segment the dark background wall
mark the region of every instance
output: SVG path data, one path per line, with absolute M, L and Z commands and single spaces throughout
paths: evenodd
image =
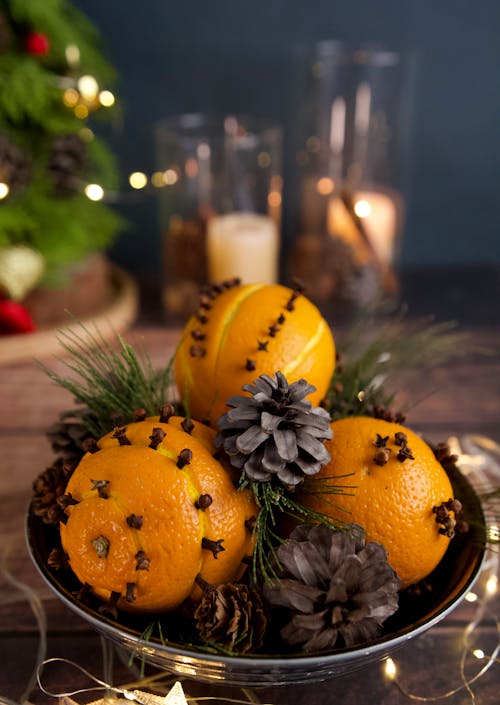
M 153 125 L 158 119 L 177 113 L 195 111 L 252 113 L 272 117 L 290 130 L 294 117 L 289 101 L 292 76 L 290 57 L 295 44 L 336 38 L 360 43 L 371 41 L 418 51 L 420 59 L 413 120 L 409 210 L 402 248 L 402 263 L 411 267 L 474 264 L 500 264 L 500 0 L 290 0 L 140 0 L 77 0 L 77 4 L 101 31 L 105 52 L 120 74 L 116 90 L 124 104 L 123 126 L 111 136 L 111 144 L 119 157 L 124 176 L 135 170 L 153 171 L 155 167 Z M 124 201 L 120 207 L 132 224 L 111 252 L 115 260 L 132 269 L 153 269 L 160 255 L 160 238 L 155 196 L 143 194 Z

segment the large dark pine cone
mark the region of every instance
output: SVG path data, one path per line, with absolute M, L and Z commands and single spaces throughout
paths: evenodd
M 92 437 L 85 424 L 84 420 L 91 412 L 85 407 L 60 413 L 59 419 L 47 430 L 46 434 L 51 444 L 52 449 L 56 455 L 60 456 L 65 460 L 78 462 L 83 456 L 85 452 L 85 441 Z
M 284 569 L 280 579 L 264 586 L 264 596 L 271 605 L 289 608 L 290 620 L 281 631 L 282 639 L 289 644 L 301 644 L 304 651 L 309 652 L 369 642 L 379 634 L 382 623 L 398 608 L 398 591 L 401 583 L 394 571 L 387 562 L 386 552 L 382 545 L 375 542 L 364 543 L 362 528 L 353 524 L 340 533 L 323 525 L 299 525 L 278 549 L 278 558 Z
M 41 518 L 44 523 L 49 524 L 58 524 L 64 514 L 63 506 L 58 503 L 58 498 L 64 495 L 69 478 L 75 466 L 73 463 L 68 463 L 59 457 L 54 463 L 37 476 L 33 484 L 33 494 L 32 505 L 35 515 Z
M 49 174 L 53 181 L 56 192 L 62 195 L 71 195 L 81 190 L 81 180 L 87 157 L 87 144 L 76 134 L 60 134 L 53 138 L 47 167 Z
M 300 483 L 306 475 L 316 474 L 331 458 L 322 441 L 332 438 L 329 415 L 324 409 L 313 406 L 304 398 L 316 389 L 303 379 L 289 385 L 283 373 L 277 372 L 273 378 L 263 374 L 251 385 L 244 385 L 243 390 L 249 392 L 252 396 L 233 396 L 226 403 L 232 408 L 218 420 L 219 433 L 215 442 L 217 447 L 223 446 L 233 466 L 243 470 L 251 481 L 267 481 L 276 476 L 284 486 L 294 486 Z
M 195 613 L 195 617 L 200 635 L 206 642 L 217 644 L 231 651 L 245 653 L 256 650 L 262 646 L 266 625 L 266 621 L 261 598 L 258 592 L 246 585 L 229 583 L 216 586 L 211 584 L 205 588 L 202 599 Z
M 0 134 L 0 182 L 7 184 L 11 193 L 21 189 L 29 184 L 31 177 L 31 166 L 29 160 L 26 156 L 18 147 L 11 143 L 4 134 Z

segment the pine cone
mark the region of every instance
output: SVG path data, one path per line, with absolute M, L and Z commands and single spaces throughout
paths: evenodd
M 62 134 L 56 136 L 53 140 L 47 168 L 52 179 L 57 192 L 62 195 L 70 195 L 79 191 L 81 176 L 85 165 L 87 154 L 87 144 L 76 134 Z
M 47 430 L 46 434 L 51 444 L 52 449 L 56 455 L 61 456 L 65 460 L 78 462 L 85 453 L 84 442 L 93 435 L 88 431 L 84 421 L 85 417 L 89 416 L 91 412 L 85 407 L 82 408 L 63 412 L 59 415 L 59 420 L 55 423 Z
M 278 550 L 278 558 L 285 570 L 279 581 L 264 586 L 264 596 L 272 606 L 282 606 L 290 609 L 292 617 L 281 631 L 282 639 L 289 644 L 302 644 L 304 651 L 308 652 L 342 646 L 350 647 L 356 644 L 371 641 L 379 634 L 382 623 L 398 608 L 398 591 L 401 583 L 386 559 L 386 552 L 382 545 L 374 542 L 364 543 L 361 527 L 352 524 L 345 532 L 336 532 L 323 525 L 299 525 Z
M 202 638 L 206 641 L 220 645 L 234 652 L 243 653 L 256 650 L 262 646 L 266 623 L 266 619 L 259 593 L 246 585 L 229 583 L 216 586 L 209 586 L 205 588 L 202 600 L 196 610 L 195 615 L 198 630 Z
M 285 486 L 294 486 L 300 483 L 306 475 L 313 475 L 331 459 L 322 441 L 332 437 L 329 414 L 323 409 L 318 407 L 313 408 L 304 398 L 316 389 L 302 378 L 289 386 L 282 372 L 277 372 L 273 378 L 263 374 L 251 385 L 244 385 L 243 390 L 250 393 L 252 397 L 234 396 L 227 401 L 227 406 L 234 407 L 218 420 L 220 432 L 216 438 L 216 447 L 223 446 L 233 466 L 243 470 L 251 481 L 267 481 L 276 476 Z
M 58 498 L 64 494 L 70 476 L 75 466 L 75 464 L 65 462 L 62 458 L 58 458 L 54 463 L 37 476 L 33 484 L 33 497 L 32 504 L 35 515 L 39 517 L 47 524 L 58 524 L 64 513 L 64 509 L 58 502 Z
M 11 193 L 24 187 L 28 184 L 31 178 L 31 169 L 29 161 L 25 154 L 16 146 L 10 142 L 4 134 L 0 134 L 0 182 L 7 184 Z

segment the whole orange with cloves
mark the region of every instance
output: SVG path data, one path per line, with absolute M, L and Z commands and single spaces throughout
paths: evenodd
M 335 366 L 335 345 L 331 329 L 315 305 L 298 290 L 279 285 L 251 284 L 241 286 L 237 280 L 213 285 L 201 294 L 198 313 L 190 318 L 185 327 L 175 357 L 175 376 L 180 398 L 187 403 L 192 417 L 213 424 L 228 410 L 226 402 L 231 396 L 241 394 L 242 387 L 263 374 L 271 376 L 281 371 L 291 383 L 304 377 L 317 390 L 307 398 L 313 405 L 317 405 L 328 389 Z
M 90 585 L 94 593 L 104 600 L 117 599 L 119 608 L 130 611 L 163 611 L 175 609 L 188 597 L 198 599 L 202 593 L 196 582 L 198 574 L 207 583 L 219 584 L 240 578 L 245 568 L 244 560 L 253 551 L 252 522 L 258 510 L 248 491 L 236 489 L 228 472 L 213 456 L 213 431 L 196 422 L 172 416 L 168 417 L 151 417 L 132 423 L 101 438 L 93 450 L 83 457 L 68 483 L 65 493 L 67 521 L 60 526 L 62 543 L 72 569 L 82 583 Z
M 448 546 L 455 522 L 455 515 L 461 508 L 460 502 L 453 499 L 453 490 L 449 477 L 429 445 L 413 431 L 398 424 L 370 417 L 349 417 L 331 423 L 333 438 L 324 442 L 332 458 L 298 493 L 297 498 L 306 506 L 348 523 L 355 522 L 364 528 L 367 540 L 382 543 L 388 553 L 388 561 L 401 580 L 404 587 L 421 581 L 438 565 Z M 341 494 L 332 494 L 338 484 L 344 489 Z

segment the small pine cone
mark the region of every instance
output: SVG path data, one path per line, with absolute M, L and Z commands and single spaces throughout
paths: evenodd
M 219 433 L 215 441 L 216 447 L 223 447 L 234 467 L 242 469 L 251 481 L 267 481 L 276 476 L 284 486 L 297 486 L 306 476 L 315 474 L 331 459 L 323 441 L 332 437 L 329 414 L 325 409 L 313 406 L 303 399 L 316 389 L 303 379 L 289 385 L 282 372 L 277 372 L 273 378 L 263 374 L 252 384 L 243 385 L 243 390 L 249 392 L 251 396 L 233 396 L 226 403 L 232 408 L 218 420 Z
M 46 433 L 54 453 L 66 460 L 73 461 L 79 461 L 83 456 L 85 452 L 84 444 L 86 440 L 92 437 L 85 424 L 84 419 L 90 415 L 90 411 L 85 407 L 84 408 L 63 412 L 59 415 L 59 420 L 50 427 Z
M 69 478 L 68 466 L 62 458 L 58 458 L 54 463 L 37 476 L 33 484 L 33 494 L 32 505 L 35 515 L 41 518 L 44 523 L 49 524 L 58 524 L 65 512 L 56 500 L 64 494 Z
M 12 193 L 28 185 L 31 179 L 31 166 L 29 160 L 26 156 L 18 147 L 11 143 L 5 135 L 0 134 L 0 182 L 6 183 Z
M 309 652 L 372 641 L 380 632 L 382 623 L 397 610 L 400 581 L 388 563 L 385 550 L 382 545 L 375 542 L 365 544 L 360 526 L 354 525 L 346 527 L 346 531 L 337 532 L 323 525 L 299 525 L 278 549 L 278 558 L 284 570 L 279 580 L 264 586 L 264 596 L 271 606 L 289 608 L 291 619 L 281 631 L 282 639 L 289 644 L 301 644 L 304 651 Z
M 87 144 L 76 134 L 62 134 L 54 137 L 51 147 L 47 168 L 52 179 L 57 192 L 62 195 L 70 195 L 79 191 L 81 177 L 85 166 L 87 155 Z
M 259 593 L 246 585 L 228 583 L 216 586 L 210 585 L 206 587 L 201 601 L 194 615 L 197 622 L 197 628 L 204 641 L 217 644 L 233 652 L 244 653 L 255 651 L 262 646 L 266 624 L 266 619 Z

